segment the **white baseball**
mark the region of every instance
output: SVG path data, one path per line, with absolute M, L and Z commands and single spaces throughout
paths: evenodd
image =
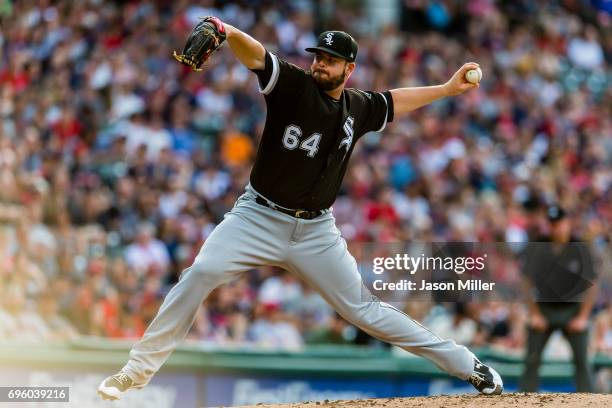
M 465 77 L 467 81 L 474 84 L 480 82 L 482 78 L 482 72 L 480 68 L 475 68 L 477 69 L 472 69 L 466 72 Z

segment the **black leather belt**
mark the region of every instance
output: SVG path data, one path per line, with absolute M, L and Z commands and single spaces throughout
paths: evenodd
M 323 214 L 325 210 L 316 210 L 312 211 L 306 210 L 292 210 L 279 207 L 271 205 L 269 202 L 260 196 L 256 196 L 255 202 L 261 205 L 272 209 L 299 219 L 313 219 Z

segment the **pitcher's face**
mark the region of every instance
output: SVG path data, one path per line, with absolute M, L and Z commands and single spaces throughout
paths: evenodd
M 320 89 L 327 91 L 335 89 L 345 83 L 354 68 L 354 63 L 349 63 L 344 59 L 322 52 L 317 52 L 312 63 L 311 68 L 312 75 Z

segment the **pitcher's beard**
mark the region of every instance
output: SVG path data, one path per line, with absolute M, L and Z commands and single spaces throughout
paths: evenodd
M 346 76 L 346 72 L 344 72 L 340 75 L 333 77 L 322 78 L 319 72 L 314 72 L 313 77 L 319 88 L 324 91 L 330 91 L 337 88 L 339 86 L 344 82 Z

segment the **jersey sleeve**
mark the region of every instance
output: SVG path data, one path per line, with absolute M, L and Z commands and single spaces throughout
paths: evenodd
M 365 133 L 373 131 L 376 132 L 380 132 L 385 128 L 387 123 L 392 122 L 393 118 L 393 102 L 392 97 L 389 91 L 381 93 L 377 92 L 363 92 L 365 99 L 365 115 L 363 115 L 365 121 L 363 131 Z
M 259 84 L 259 90 L 267 99 L 272 98 L 277 99 L 285 97 L 295 98 L 301 90 L 306 82 L 308 74 L 302 69 L 294 65 L 279 58 L 274 54 L 266 51 L 265 62 L 265 67 L 260 70 L 251 70 L 257 75 Z

